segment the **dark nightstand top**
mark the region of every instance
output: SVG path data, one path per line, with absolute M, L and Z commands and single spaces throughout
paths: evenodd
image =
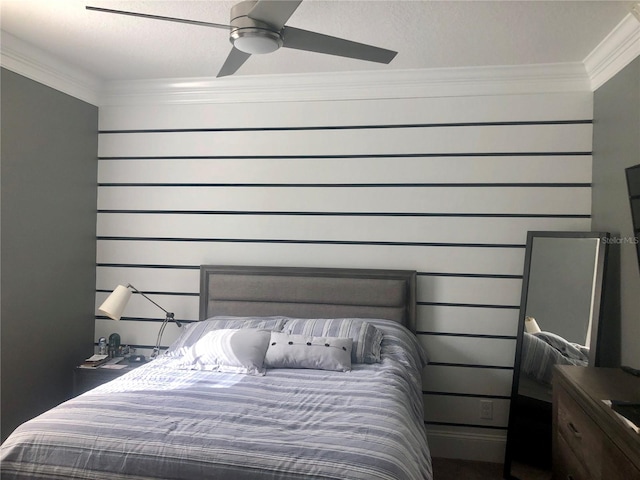
M 74 368 L 74 377 L 73 386 L 74 396 L 78 395 L 114 379 L 121 376 L 146 363 L 147 362 L 133 362 L 129 363 L 127 360 L 123 360 L 117 365 L 125 365 L 125 368 L 121 368 L 117 369 L 101 367 L 93 368 L 85 368 L 78 366 Z

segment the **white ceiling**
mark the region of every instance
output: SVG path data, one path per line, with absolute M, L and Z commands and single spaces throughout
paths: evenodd
M 271 54 L 251 57 L 235 75 L 250 75 L 448 68 L 482 66 L 548 64 L 583 61 L 598 45 L 629 13 L 636 1 L 467 1 L 305 0 L 289 20 L 288 25 L 399 51 L 391 64 L 385 65 L 283 48 Z M 82 69 L 102 81 L 207 77 L 215 77 L 231 48 L 226 30 L 87 11 L 85 5 L 220 23 L 229 23 L 229 10 L 235 1 L 181 1 L 165 0 L 143 1 L 79 0 L 1 0 L 1 25 L 3 30 L 69 64 Z

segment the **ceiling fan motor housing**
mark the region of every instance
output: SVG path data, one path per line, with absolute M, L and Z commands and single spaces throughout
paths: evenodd
M 253 54 L 263 54 L 270 53 L 280 48 L 283 44 L 283 40 L 280 32 L 266 23 L 250 18 L 248 15 L 256 4 L 256 0 L 249 0 L 238 3 L 231 8 L 230 21 L 231 28 L 230 35 L 230 40 L 234 47 L 246 53 Z

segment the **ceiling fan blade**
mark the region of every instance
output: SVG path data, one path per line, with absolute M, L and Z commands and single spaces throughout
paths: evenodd
M 107 13 L 124 15 L 144 18 L 182 23 L 209 27 L 220 28 L 229 30 L 231 27 L 227 25 L 201 21 L 171 17 L 125 11 L 89 6 L 85 6 L 87 10 Z
M 258 0 L 256 4 L 248 14 L 251 19 L 263 22 L 274 27 L 278 30 L 282 29 L 291 16 L 303 0 Z
M 283 46 L 289 48 L 333 55 L 387 64 L 396 56 L 397 52 L 389 50 L 318 33 L 286 26 L 282 32 L 283 40 Z
M 217 77 L 229 76 L 236 72 L 245 62 L 251 55 L 251 54 L 243 52 L 234 47 L 233 47 L 227 58 L 224 64 L 221 69 L 217 75 Z

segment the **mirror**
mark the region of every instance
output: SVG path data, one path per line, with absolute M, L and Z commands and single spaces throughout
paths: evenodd
M 598 366 L 598 342 L 604 273 L 609 234 L 600 232 L 528 232 L 527 239 L 519 320 L 504 468 L 504 478 L 517 478 L 519 465 L 551 470 L 551 434 L 552 412 L 551 378 L 554 365 L 559 363 L 587 366 Z
M 640 238 L 640 164 L 626 168 L 625 172 L 631 212 L 633 229 L 633 236 L 636 248 L 638 263 L 640 267 L 640 241 L 637 240 Z

